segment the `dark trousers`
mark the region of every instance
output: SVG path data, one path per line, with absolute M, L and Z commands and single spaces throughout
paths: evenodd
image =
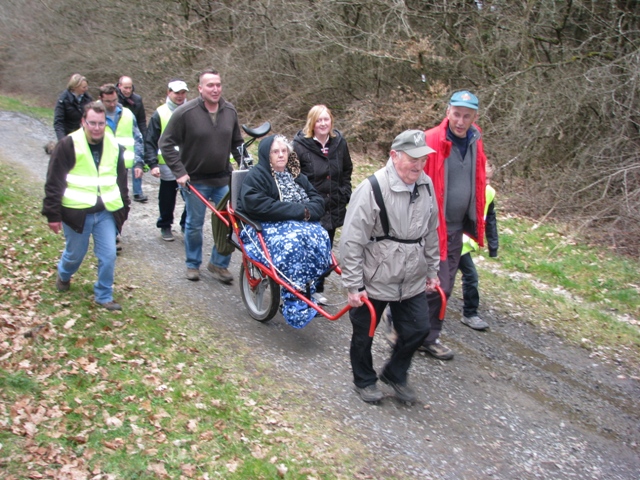
M 324 292 L 324 282 L 326 277 L 322 276 L 316 283 L 316 293 L 320 293 Z M 333 248 L 336 230 L 334 229 L 331 230 L 327 230 L 332 248 Z
M 160 185 L 158 197 L 159 207 L 159 216 L 156 224 L 157 228 L 171 228 L 174 218 L 174 211 L 176 203 L 176 198 L 178 186 L 177 181 L 173 180 L 173 181 L 160 180 Z M 182 214 L 180 224 L 183 229 L 184 227 L 186 216 L 186 209 Z
M 446 260 L 441 260 L 439 268 L 438 277 L 440 281 L 440 286 L 448 300 L 452 292 L 456 274 L 458 269 L 461 254 L 463 233 L 460 229 L 460 231 L 449 233 L 447 240 L 448 255 Z M 428 336 L 425 341 L 426 344 L 433 344 L 440 336 L 444 321 L 438 318 L 442 302 L 440 296 L 437 292 L 432 292 L 427 295 L 429 305 L 430 325 L 430 331 Z
M 478 288 L 478 274 L 472 257 L 470 253 L 466 253 L 460 257 L 459 266 L 459 270 L 461 273 L 463 299 L 464 303 L 463 310 L 463 315 L 466 317 L 471 317 L 476 316 L 480 300 Z
M 379 319 L 387 305 L 390 306 L 393 325 L 399 336 L 390 357 L 382 372 L 390 381 L 397 383 L 405 383 L 407 379 L 407 372 L 411 364 L 413 355 L 422 344 L 429 331 L 429 307 L 425 292 L 414 297 L 398 302 L 389 302 L 370 299 L 376 312 L 376 318 Z M 370 316 L 367 305 L 349 310 L 349 315 L 353 328 L 350 350 L 350 356 L 355 386 L 363 388 L 377 382 L 377 375 L 374 369 L 371 350 L 373 339 L 369 337 Z

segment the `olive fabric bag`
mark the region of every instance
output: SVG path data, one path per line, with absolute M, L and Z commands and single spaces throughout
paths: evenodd
M 232 233 L 232 229 L 230 225 L 228 226 L 213 213 L 212 212 L 211 219 L 212 232 L 215 245 L 218 253 L 224 256 L 229 255 L 235 250 L 235 246 L 228 241 L 228 236 Z M 216 210 L 221 211 L 226 210 L 230 196 L 230 192 L 227 193 L 216 206 Z

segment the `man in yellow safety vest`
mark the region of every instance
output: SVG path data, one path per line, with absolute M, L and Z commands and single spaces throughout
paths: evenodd
M 150 119 L 145 140 L 145 162 L 150 169 L 151 175 L 160 179 L 160 184 L 158 197 L 159 215 L 156 225 L 161 231 L 161 238 L 166 241 L 173 241 L 174 239 L 171 228 L 173 223 L 178 185 L 175 177 L 167 165 L 158 147 L 160 138 L 165 129 L 174 110 L 185 103 L 188 89 L 186 83 L 181 80 L 172 80 L 168 85 L 166 101 L 158 107 Z M 184 210 L 180 223 L 183 231 L 187 217 Z
M 51 155 L 45 186 L 45 195 L 42 212 L 47 218 L 50 229 L 56 234 L 63 230 L 65 237 L 65 248 L 58 264 L 56 287 L 61 293 L 70 289 L 71 279 L 80 266 L 88 250 L 90 237 L 93 237 L 94 253 L 98 260 L 98 278 L 94 286 L 95 302 L 108 310 L 121 310 L 121 306 L 113 300 L 113 285 L 116 256 L 116 236 L 127 218 L 130 204 L 123 148 L 116 141 L 114 135 L 105 135 L 106 115 L 104 105 L 100 102 L 91 102 L 85 109 L 81 123 L 82 128 L 63 138 L 56 146 Z
M 478 286 L 478 274 L 471 253 L 477 251 L 479 247 L 477 242 L 466 235 L 463 235 L 462 248 L 458 269 L 461 273 L 462 277 L 463 307 L 463 316 L 461 320 L 464 324 L 475 330 L 484 330 L 489 328 L 489 324 L 477 314 L 480 300 Z M 486 185 L 486 192 L 485 215 L 485 234 L 487 241 L 489 256 L 493 258 L 498 256 L 499 240 L 494 202 L 495 194 L 495 189 L 490 185 Z M 490 176 L 490 167 L 487 163 L 487 180 Z
M 115 135 L 116 141 L 121 145 L 125 147 L 125 164 L 127 169 L 133 168 L 132 180 L 133 198 L 134 201 L 144 203 L 148 201 L 148 197 L 142 193 L 142 179 L 144 163 L 144 140 L 134 115 L 129 109 L 124 108 L 119 104 L 116 86 L 112 84 L 105 84 L 99 88 L 101 102 L 104 104 L 106 111 L 106 119 L 108 128 L 107 132 Z

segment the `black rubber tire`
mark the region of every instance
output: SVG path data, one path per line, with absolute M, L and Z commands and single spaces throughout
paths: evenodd
M 249 264 L 249 272 L 252 278 L 258 278 L 262 279 L 260 284 L 254 289 L 252 289 L 245 273 L 245 266 L 243 263 L 240 268 L 239 278 L 241 297 L 251 317 L 256 320 L 262 322 L 266 322 L 273 318 L 278 311 L 280 300 L 280 286 L 271 278 L 262 274 L 258 268 Z

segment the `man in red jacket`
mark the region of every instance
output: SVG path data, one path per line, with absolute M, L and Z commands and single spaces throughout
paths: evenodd
M 478 117 L 478 98 L 468 91 L 459 91 L 452 95 L 444 119 L 441 124 L 425 132 L 427 145 L 436 151 L 428 156 L 424 171 L 433 181 L 438 206 L 439 224 L 438 228 L 440 251 L 440 262 L 439 273 L 440 285 L 448 299 L 451 294 L 460 259 L 463 233 L 468 235 L 483 247 L 485 226 L 484 219 L 486 176 L 486 161 L 480 128 L 474 123 Z M 442 302 L 438 293 L 432 293 L 428 295 L 430 321 L 430 332 L 420 349 L 441 360 L 453 359 L 453 351 L 438 341 L 444 323 L 438 317 Z

